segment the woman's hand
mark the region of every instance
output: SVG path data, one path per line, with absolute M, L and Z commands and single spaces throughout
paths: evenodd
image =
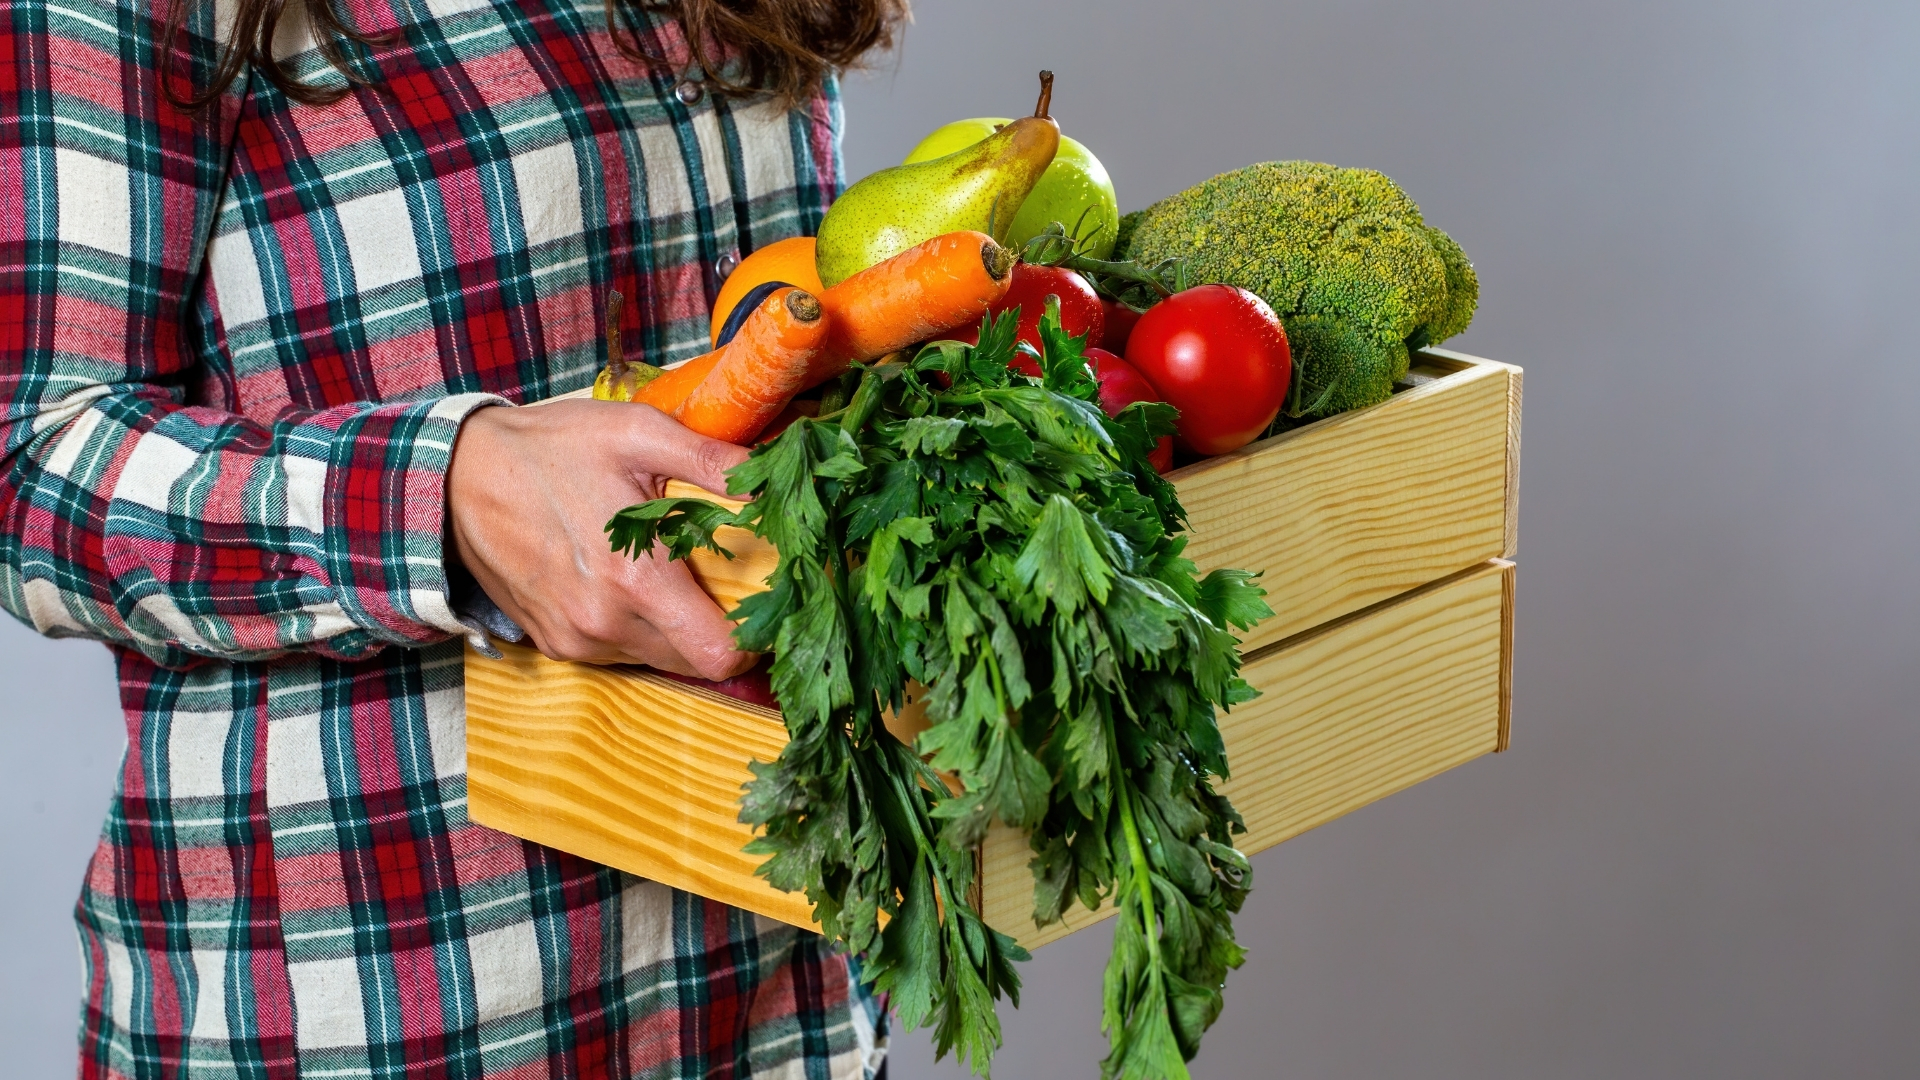
M 613 552 L 603 527 L 620 508 L 661 496 L 667 478 L 677 478 L 718 493 L 726 491 L 725 471 L 746 458 L 747 449 L 694 434 L 652 406 L 579 400 L 527 408 L 483 407 L 467 417 L 458 436 L 447 480 L 448 513 L 454 553 L 498 607 L 527 631 L 541 652 L 554 659 L 608 663 L 636 663 L 708 679 L 724 679 L 749 669 L 756 657 L 733 648 L 730 623 L 682 564 L 670 561 L 660 547 L 637 559 Z

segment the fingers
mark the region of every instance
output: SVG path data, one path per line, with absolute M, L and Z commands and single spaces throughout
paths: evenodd
M 577 624 L 592 620 L 574 619 L 562 620 L 551 626 L 540 624 L 525 627 L 535 647 L 550 659 L 593 664 L 643 664 L 649 667 L 691 675 L 684 660 L 663 635 L 629 613 L 614 613 L 615 621 L 590 629 Z
M 636 663 L 703 679 L 720 680 L 742 673 L 758 659 L 734 647 L 731 636 L 734 627 L 683 565 L 670 560 L 657 545 L 652 552 L 630 561 L 623 555 L 610 555 L 602 573 L 593 574 L 594 587 L 570 598 L 526 627 L 542 653 L 553 659 L 597 663 Z
M 658 544 L 650 553 L 632 561 L 629 596 L 640 618 L 672 644 L 685 666 L 673 670 L 711 680 L 721 680 L 744 672 L 756 662 L 756 655 L 736 649 L 732 637 L 734 625 L 700 586 L 684 564 L 670 561 Z
M 718 494 L 727 493 L 726 472 L 747 459 L 749 449 L 704 436 L 692 431 L 652 406 L 623 406 L 630 423 L 631 439 L 626 455 L 629 466 L 636 472 L 679 479 Z

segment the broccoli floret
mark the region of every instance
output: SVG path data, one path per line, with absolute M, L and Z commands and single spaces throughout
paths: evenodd
M 1229 284 L 1248 289 L 1269 302 L 1286 327 L 1301 382 L 1301 406 L 1317 404 L 1311 415 L 1328 415 L 1385 401 L 1407 370 L 1410 349 L 1458 335 L 1470 323 L 1477 301 L 1477 278 L 1462 250 L 1446 234 L 1425 224 L 1417 207 L 1391 179 L 1377 172 L 1309 162 L 1271 162 L 1225 173 L 1122 219 L 1124 257 L 1147 265 L 1168 258 L 1185 258 L 1193 281 Z
M 1141 209 L 1123 215 L 1120 219 L 1116 234 L 1115 246 L 1108 258 L 1115 260 L 1124 260 L 1129 258 L 1127 253 L 1131 245 L 1133 235 L 1146 212 Z

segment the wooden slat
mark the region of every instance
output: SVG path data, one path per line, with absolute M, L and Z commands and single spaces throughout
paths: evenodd
M 737 819 L 741 787 L 749 778 L 748 761 L 775 759 L 788 737 L 779 715 L 632 669 L 552 662 L 530 648 L 502 644 L 506 659 L 493 661 L 468 652 L 466 696 L 470 815 L 478 823 L 796 925 L 811 925 L 810 909 L 802 895 L 777 892 L 752 874 L 761 859 L 741 851 L 751 834 Z
M 1509 749 L 1511 738 L 1513 667 L 1514 659 L 1514 632 L 1517 578 L 1515 564 L 1505 560 L 1499 560 L 1504 565 L 1502 599 L 1502 633 L 1500 687 L 1500 706 L 1498 736 L 1494 752 L 1503 752 Z
M 1519 491 L 1521 451 L 1523 371 L 1513 367 L 1509 376 L 1511 392 L 1509 410 L 1506 491 L 1506 514 L 1505 541 L 1502 558 L 1513 559 L 1517 553 L 1517 531 L 1519 520 Z
M 1518 501 L 1521 451 L 1523 390 L 1524 372 L 1520 367 L 1500 364 L 1507 371 L 1508 389 L 1504 541 L 1500 557 L 1511 560 L 1517 552 Z M 1481 366 L 1497 365 L 1497 362 L 1440 348 L 1430 348 L 1420 353 L 1422 357 L 1451 363 Z
M 495 661 L 468 651 L 466 669 L 469 815 L 481 824 L 796 925 L 814 925 L 804 896 L 776 891 L 752 873 L 762 860 L 741 850 L 753 833 L 737 819 L 741 790 L 751 777 L 749 761 L 773 761 L 789 738 L 779 713 L 629 666 L 601 666 L 551 661 L 528 646 L 496 643 L 505 658 Z M 926 726 L 924 701 L 910 688 L 906 707 L 885 721 L 896 736 L 910 743 Z
M 1241 849 L 1255 853 L 1497 748 L 1502 724 L 1506 605 L 1513 564 L 1494 560 L 1250 656 L 1243 673 L 1264 695 L 1221 719 L 1234 777 L 1221 786 L 1249 824 Z M 1033 948 L 1110 915 L 1076 908 L 1064 922 L 1041 929 L 1032 925 L 1030 854 L 1024 835 L 997 826 L 983 846 L 983 917 Z
M 1408 389 L 1375 408 L 1335 417 L 1171 473 L 1190 518 L 1192 539 L 1187 553 L 1205 570 L 1225 566 L 1267 572 L 1263 582 L 1276 615 L 1256 628 L 1243 645 L 1255 650 L 1475 564 L 1510 553 L 1517 520 L 1519 368 L 1441 350 L 1423 352 Z M 697 551 L 690 561 L 695 575 L 726 609 L 760 588 L 777 563 L 777 551 L 745 530 L 724 529 L 718 538 L 734 559 Z M 711 496 L 690 484 L 669 483 L 669 495 Z
M 1204 569 L 1235 567 L 1267 572 L 1263 582 L 1277 615 L 1258 626 L 1244 644 L 1249 650 L 1262 647 L 1504 553 L 1508 547 L 1509 439 L 1515 368 L 1475 358 L 1437 353 L 1421 353 L 1412 388 L 1373 408 L 1330 418 L 1230 454 L 1197 463 L 1172 473 L 1190 517 L 1193 539 L 1187 553 Z

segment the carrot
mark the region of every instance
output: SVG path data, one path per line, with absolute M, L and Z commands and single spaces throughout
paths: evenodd
M 699 356 L 677 367 L 668 369 L 638 389 L 630 400 L 651 405 L 672 415 L 714 368 L 725 350 L 721 349 Z
M 749 443 L 788 403 L 803 385 L 832 320 L 824 318 L 821 302 L 805 290 L 791 288 L 775 291 L 751 314 L 737 336 L 718 352 L 718 362 L 674 414 L 687 428 L 710 437 L 740 444 Z
M 828 316 L 827 338 L 804 383 L 810 387 L 841 373 L 850 363 L 867 361 L 924 340 L 976 323 L 1007 290 L 1016 253 L 981 232 L 959 231 L 935 237 L 852 276 L 824 292 L 819 299 Z

